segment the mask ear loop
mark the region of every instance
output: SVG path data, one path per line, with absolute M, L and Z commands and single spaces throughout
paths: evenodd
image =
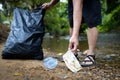
M 80 61 L 78 55 L 78 49 L 77 52 L 73 52 L 73 53 L 77 59 L 79 61 Z M 67 48 L 69 49 L 67 50 L 72 52 L 70 48 Z

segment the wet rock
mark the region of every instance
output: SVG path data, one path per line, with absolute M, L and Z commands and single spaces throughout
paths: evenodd
M 58 77 L 62 79 L 65 79 L 69 77 L 65 74 L 59 74 Z
M 23 80 L 30 80 L 26 75 Z
M 105 60 L 110 61 L 115 59 L 118 55 L 116 54 L 109 54 L 101 57 L 103 58 L 101 59 Z

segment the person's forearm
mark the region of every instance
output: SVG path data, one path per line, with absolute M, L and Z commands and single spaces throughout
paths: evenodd
M 51 6 L 55 6 L 54 5 L 59 2 L 59 0 L 51 0 L 50 2 Z
M 79 32 L 82 18 L 82 12 L 83 0 L 73 0 L 73 9 L 74 7 L 73 11 L 74 9 L 73 14 L 73 24 L 74 22 L 73 28 L 73 32 L 72 36 L 77 37 L 79 36 Z

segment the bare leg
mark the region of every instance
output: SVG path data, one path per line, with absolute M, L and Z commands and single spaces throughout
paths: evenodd
M 92 27 L 94 28 L 88 28 L 87 36 L 88 38 L 88 45 L 89 49 L 87 55 L 94 55 L 94 50 L 95 48 L 98 35 L 98 32 L 97 27 Z
M 94 55 L 94 50 L 96 45 L 97 37 L 98 37 L 98 30 L 97 30 L 97 27 L 93 27 L 93 28 L 88 28 L 87 37 L 88 37 L 88 47 L 89 47 L 89 50 L 87 50 L 87 55 Z M 83 67 L 92 66 L 93 63 L 94 61 L 94 57 L 91 56 L 89 56 L 87 58 L 85 58 L 85 61 L 82 62 L 81 64 Z M 89 58 L 88 58 L 89 57 Z M 89 61 L 88 60 L 89 60 Z M 91 61 L 92 60 L 92 61 Z

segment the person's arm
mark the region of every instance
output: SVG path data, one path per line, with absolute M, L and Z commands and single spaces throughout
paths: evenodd
M 47 9 L 50 8 L 59 2 L 59 0 L 51 0 L 50 2 L 46 3 L 45 2 L 42 6 L 43 9 Z
M 73 0 L 73 24 L 74 22 L 73 28 L 73 32 L 69 42 L 69 47 L 74 53 L 76 51 L 79 43 L 78 37 L 79 39 L 79 32 L 82 18 L 82 10 L 83 4 L 83 0 Z

